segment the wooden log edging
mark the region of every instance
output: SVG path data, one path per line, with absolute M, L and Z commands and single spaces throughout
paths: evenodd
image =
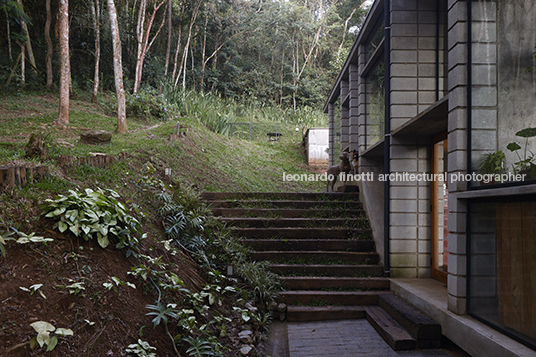
M 80 157 L 68 155 L 59 155 L 59 163 L 63 170 L 73 167 L 83 165 L 87 165 L 104 168 L 109 168 L 111 164 L 118 160 L 122 160 L 126 158 L 126 152 L 122 152 L 115 156 L 97 153 L 87 157 Z
M 38 166 L 34 167 L 18 166 L 0 166 L 0 189 L 7 189 L 12 188 L 17 186 L 21 187 L 25 187 L 29 183 L 41 180 L 49 175 L 49 170 L 48 166 Z

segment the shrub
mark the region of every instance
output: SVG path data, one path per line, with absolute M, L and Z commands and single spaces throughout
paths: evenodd
M 172 108 L 165 99 L 163 95 L 158 95 L 155 90 L 143 89 L 138 92 L 133 94 L 127 94 L 127 99 L 126 108 L 128 116 L 149 117 L 153 117 L 162 120 L 166 120 L 171 116 Z

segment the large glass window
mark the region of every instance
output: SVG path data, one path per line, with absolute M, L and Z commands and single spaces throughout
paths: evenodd
M 477 0 L 472 2 L 471 83 L 471 167 L 473 171 L 483 174 L 505 174 L 501 179 L 498 175 L 492 180 L 471 183 L 476 186 L 492 183 L 497 184 L 516 181 L 528 181 L 536 179 L 536 59 L 535 53 L 536 37 L 536 6 L 530 1 L 500 0 Z
M 500 329 L 532 347 L 536 346 L 536 238 L 536 197 L 527 197 L 526 200 L 504 200 L 472 202 L 470 206 L 469 253 L 469 270 L 468 313 Z

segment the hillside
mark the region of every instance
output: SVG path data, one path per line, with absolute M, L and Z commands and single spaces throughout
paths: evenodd
M 212 349 L 211 355 L 236 356 L 240 344 L 236 335 L 248 314 L 246 302 L 266 307 L 267 301 L 259 301 L 247 280 L 231 281 L 208 272 L 219 269 L 242 252 L 225 233 L 225 228 L 213 224 L 208 209 L 198 202 L 197 191 L 321 191 L 323 183 L 283 182 L 282 173 L 309 173 L 300 146 L 291 140 L 274 143 L 267 140 L 245 140 L 214 134 L 192 116 L 172 116 L 173 120 L 159 120 L 140 117 L 128 120 L 129 132 L 123 135 L 114 134 L 110 145 L 91 145 L 79 143 L 80 133 L 90 129 L 114 131 L 115 118 L 109 115 L 108 103 L 93 104 L 82 98 L 71 100 L 71 123 L 65 131 L 51 125 L 57 110 L 57 96 L 49 94 L 23 94 L 0 97 L 0 166 L 36 167 L 47 166 L 50 174 L 47 178 L 28 183 L 25 188 L 13 187 L 0 189 L 0 246 L 5 249 L 5 256 L 0 254 L 0 356 L 125 356 L 127 347 L 140 339 L 157 348 L 156 356 L 173 356 L 180 352 L 197 357 Z M 60 234 L 54 219 L 43 217 L 44 203 L 57 195 L 84 194 L 84 189 L 115 191 L 103 191 L 106 196 L 127 208 L 127 215 L 138 218 L 141 224 L 132 231 L 121 250 L 113 247 L 119 236 L 110 239 L 111 245 L 103 249 L 95 239 L 85 240 L 82 233 L 77 238 L 69 229 Z M 170 248 L 169 243 L 174 239 L 166 222 L 170 212 L 184 214 L 192 229 L 192 238 L 203 237 L 205 246 L 199 250 L 183 243 Z M 48 322 L 56 328 L 71 329 L 73 335 L 62 337 L 58 330 L 48 334 L 58 342 L 53 350 L 45 353 L 46 346 L 30 349 L 31 340 L 38 333 L 29 325 L 38 321 Z M 26 159 L 24 148 L 32 133 L 42 134 L 48 157 Z M 66 155 L 75 161 L 93 155 L 99 153 L 112 157 L 113 161 L 102 167 L 85 164 L 65 164 Z M 186 328 L 186 319 L 177 316 L 194 312 L 196 304 L 210 304 L 206 301 L 219 302 L 195 313 L 198 323 Z M 262 331 L 270 316 L 259 311 L 249 323 Z M 186 135 L 170 141 L 170 135 L 176 132 L 177 120 Z M 215 286 L 236 286 L 238 292 L 228 294 Z M 147 316 L 147 304 L 160 309 L 160 314 Z M 174 350 L 170 337 L 179 339 L 179 351 Z M 209 337 L 215 331 L 222 331 L 217 343 Z M 208 259 L 206 263 L 198 258 L 202 254 Z M 44 242 L 36 236 L 53 239 Z M 163 302 L 178 304 L 172 308 Z M 201 229 L 191 222 L 201 222 Z

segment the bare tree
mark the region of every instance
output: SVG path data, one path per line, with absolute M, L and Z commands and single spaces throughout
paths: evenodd
M 114 0 L 107 0 L 108 9 L 112 36 L 113 48 L 113 57 L 114 71 L 116 94 L 118 102 L 118 108 L 117 112 L 118 116 L 117 125 L 117 132 L 126 133 L 127 129 L 126 114 L 126 100 L 123 82 L 122 61 L 122 50 L 117 17 L 117 13 Z
M 95 58 L 94 81 L 93 92 L 91 101 L 95 102 L 97 98 L 100 85 L 100 56 L 101 52 L 100 41 L 100 0 L 94 0 L 91 4 L 91 8 L 93 24 L 94 29 L 95 33 L 95 52 L 94 54 Z
M 164 25 L 166 16 L 163 16 L 163 20 L 157 32 L 154 36 L 150 43 L 149 42 L 150 33 L 156 14 L 159 9 L 167 0 L 163 0 L 161 3 L 157 4 L 157 0 L 154 0 L 153 12 L 146 30 L 144 28 L 146 5 L 146 0 L 141 0 L 138 21 L 137 29 L 138 51 L 134 87 L 134 94 L 138 91 L 141 84 L 141 80 L 143 71 L 143 65 L 145 56 Z
M 168 5 L 168 16 L 167 14 L 168 21 L 167 26 L 168 36 L 166 53 L 165 64 L 165 70 L 164 75 L 167 76 L 169 67 L 171 49 L 172 33 L 172 12 L 173 7 L 172 0 L 169 0 Z
M 60 87 L 59 110 L 59 115 L 53 124 L 65 130 L 67 124 L 69 124 L 69 109 L 70 75 L 69 36 L 69 0 L 60 0 L 59 16 L 60 34 Z
M 51 39 L 50 32 L 51 22 L 52 20 L 50 2 L 51 4 L 51 0 L 46 0 L 46 12 L 45 35 L 45 39 L 47 44 L 46 65 L 46 72 L 47 76 L 46 81 L 46 87 L 49 91 L 53 85 L 53 70 L 52 65 L 53 47 L 53 43 Z

